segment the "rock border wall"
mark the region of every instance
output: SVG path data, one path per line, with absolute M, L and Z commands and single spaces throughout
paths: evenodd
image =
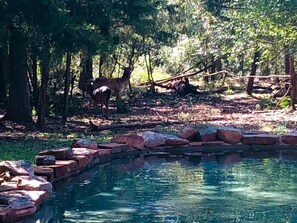
M 40 152 L 36 157 L 34 166 L 31 162 L 22 160 L 18 161 L 4 161 L 0 163 L 0 222 L 14 222 L 27 216 L 33 215 L 46 200 L 51 196 L 53 183 L 75 176 L 94 166 L 109 162 L 115 159 L 125 158 L 142 154 L 146 156 L 162 154 L 167 155 L 184 155 L 192 157 L 198 157 L 210 154 L 218 154 L 247 151 L 256 149 L 260 151 L 268 149 L 277 149 L 293 151 L 297 151 L 297 133 L 289 133 L 281 135 L 265 134 L 243 134 L 241 130 L 235 128 L 225 127 L 218 128 L 214 127 L 208 127 L 201 129 L 197 129 L 189 127 L 185 127 L 178 135 L 169 134 L 165 134 L 149 131 L 118 135 L 112 139 L 110 143 L 101 144 L 94 141 L 83 139 L 78 139 L 74 140 L 71 146 L 66 148 L 57 148 Z

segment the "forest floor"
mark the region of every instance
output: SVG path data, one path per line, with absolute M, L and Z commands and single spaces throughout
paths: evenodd
M 148 93 L 138 92 L 125 98 L 129 112 L 121 114 L 117 113 L 114 100 L 112 100 L 109 112 L 109 119 L 104 119 L 100 113 L 94 108 L 88 109 L 88 99 L 82 99 L 83 105 L 76 113 L 69 117 L 67 125 L 61 126 L 59 116 L 47 118 L 47 126 L 44 132 L 39 132 L 33 127 L 27 127 L 9 122 L 4 122 L 0 123 L 0 139 L 5 140 L 23 138 L 45 138 L 54 133 L 56 137 L 83 136 L 90 135 L 94 135 L 98 136 L 110 131 L 115 134 L 119 132 L 124 132 L 148 129 L 158 131 L 177 131 L 184 126 L 190 125 L 193 126 L 205 125 L 224 126 L 230 126 L 239 128 L 246 132 L 268 132 L 278 134 L 288 132 L 297 131 L 297 113 L 287 109 L 277 110 L 272 107 L 267 105 L 267 99 L 263 100 L 260 96 L 249 96 L 242 92 L 222 93 L 208 93 L 192 94 L 182 97 L 170 92 L 152 94 Z M 92 131 L 89 121 L 100 127 L 107 127 L 107 130 L 101 131 Z M 127 128 L 120 128 L 120 124 L 128 124 Z M 0 109 L 0 119 L 4 113 L 4 109 Z M 147 122 L 147 126 L 143 126 L 136 127 L 139 123 L 142 125 Z M 137 125 L 130 129 L 129 124 Z

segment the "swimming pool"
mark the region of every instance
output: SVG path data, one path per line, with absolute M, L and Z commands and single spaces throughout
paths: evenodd
M 146 223 L 157 222 L 213 222 L 297 222 L 297 162 L 296 155 L 273 152 L 250 152 L 219 155 L 210 155 L 199 157 L 177 156 L 157 156 L 141 157 L 131 160 L 116 160 L 108 164 L 93 169 L 67 181 L 56 184 L 54 194 L 33 217 L 27 218 L 24 222 L 132 222 L 142 222 Z

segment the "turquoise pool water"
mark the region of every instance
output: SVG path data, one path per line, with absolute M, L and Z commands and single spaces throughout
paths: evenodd
M 85 173 L 69 181 L 56 185 L 54 196 L 32 217 L 28 218 L 25 222 L 75 222 L 79 223 L 110 222 L 138 222 L 145 223 L 160 222 L 175 223 L 186 222 L 216 223 L 239 222 L 267 222 L 271 223 L 290 222 L 297 222 L 297 161 L 285 159 L 293 157 L 280 154 L 263 157 L 261 153 L 246 156 L 242 154 L 235 154 L 220 156 L 207 156 L 201 159 L 191 159 L 187 157 L 158 157 L 138 158 L 130 162 L 126 160 L 119 160 L 112 163 Z

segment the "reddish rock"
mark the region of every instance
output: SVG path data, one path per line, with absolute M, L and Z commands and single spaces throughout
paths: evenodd
M 40 152 L 39 155 L 53 155 L 56 159 L 57 160 L 66 160 L 70 159 L 73 154 L 72 153 L 72 148 L 68 147 L 66 148 L 61 148 L 50 150 Z
M 48 181 L 51 182 L 54 176 L 54 172 L 52 168 L 39 166 L 34 166 L 34 174 L 37 176 L 46 177 L 47 182 Z
M 241 142 L 242 138 L 242 133 L 240 129 L 225 127 L 221 128 L 220 127 L 217 131 L 217 136 L 219 140 L 222 140 L 227 143 L 233 144 Z
M 165 145 L 168 146 L 174 146 L 185 145 L 189 144 L 189 141 L 185 139 L 180 138 L 177 136 L 169 134 L 163 134 L 163 135 L 165 139 Z
M 12 191 L 0 192 L 0 203 L 11 205 L 12 208 L 15 209 L 23 209 L 30 208 L 35 206 L 35 204 L 31 198 L 31 197 L 22 191 L 16 190 Z
M 33 215 L 37 210 L 37 208 L 35 205 L 32 207 L 21 209 L 15 209 L 13 210 L 14 212 L 15 217 L 18 218 L 22 218 L 24 217 Z
M 98 147 L 96 150 L 90 149 L 89 150 L 92 155 L 93 160 L 94 159 L 99 157 L 100 155 L 98 149 L 99 151 Z
M 55 164 L 56 159 L 55 156 L 51 155 L 37 155 L 35 158 L 35 164 L 39 166 L 44 165 L 51 165 Z
M 78 162 L 74 160 L 56 160 L 55 165 L 63 165 L 67 166 L 67 172 L 72 172 L 78 170 Z
M 18 188 L 18 186 L 17 182 L 13 181 L 8 181 L 10 182 L 3 182 L 0 187 L 0 192 L 15 190 L 19 189 Z
M 78 138 L 74 140 L 72 144 L 72 147 L 82 148 L 93 149 L 97 149 L 97 142 L 95 141 L 88 140 L 86 139 Z
M 12 207 L 9 205 L 0 205 L 0 222 L 13 222 L 14 218 L 15 219 Z
M 198 134 L 199 134 L 200 141 L 205 142 L 213 141 L 217 140 L 217 129 L 219 128 L 215 127 L 209 126 L 211 127 L 202 128 L 198 130 Z
M 280 137 L 281 142 L 287 144 L 293 145 L 297 144 L 297 133 L 287 133 L 285 134 Z
M 219 140 L 215 141 L 202 142 L 202 145 L 209 145 L 207 146 L 216 145 L 220 145 L 224 144 L 224 141 L 217 141 Z
M 125 134 L 117 135 L 114 137 L 112 137 L 114 138 L 110 141 L 114 143 L 125 144 L 127 143 L 127 138 L 132 134 L 134 133 L 128 133 L 130 134 Z
M 109 143 L 105 144 L 98 144 L 98 148 L 103 149 L 111 149 L 111 153 L 115 153 L 126 152 L 129 148 L 130 147 L 126 144 L 112 143 Z
M 3 173 L 7 171 L 13 175 L 14 176 L 18 176 L 25 175 L 32 176 L 34 175 L 33 170 L 33 166 L 32 162 L 24 160 L 21 160 L 17 161 L 2 161 L 0 164 L 0 173 Z
M 32 177 L 26 176 L 18 176 L 14 178 L 11 180 L 17 182 L 19 191 L 20 190 L 35 191 L 43 191 L 52 192 L 52 184 L 44 179 L 44 178 L 37 176 Z
M 60 177 L 64 175 L 68 172 L 68 166 L 66 165 L 58 165 L 54 164 L 56 165 L 51 165 L 45 166 L 50 168 L 53 169 L 54 175 L 55 179 L 56 178 Z
M 96 151 L 97 149 L 96 147 L 96 149 L 80 148 L 72 148 L 72 152 L 73 156 L 82 156 L 80 155 L 84 156 L 91 157 L 93 156 L 93 151 Z
M 279 143 L 279 136 L 275 135 L 257 134 L 259 135 L 243 135 L 243 139 L 242 140 L 244 144 L 253 145 L 274 145 L 278 143 Z
M 145 147 L 152 148 L 160 146 L 165 145 L 165 138 L 162 134 L 150 131 L 145 131 L 147 132 L 141 132 L 136 134 L 142 138 L 142 139 L 140 143 L 142 144 L 142 140 L 143 142 Z
M 93 159 L 89 159 L 91 158 L 83 155 L 75 155 L 77 156 L 73 156 L 72 159 L 77 161 L 78 163 L 78 165 L 79 169 L 83 168 L 89 165 L 90 164 L 91 164 Z
M 23 193 L 27 195 L 34 201 L 37 206 L 38 206 L 43 203 L 50 197 L 51 193 L 46 191 L 22 191 Z
M 106 156 L 111 155 L 111 151 L 112 153 L 111 149 L 98 149 L 99 157 L 102 156 Z
M 180 138 L 190 140 L 188 141 L 193 141 L 198 140 L 198 135 L 199 137 L 198 131 L 197 129 L 190 127 L 187 127 L 183 128 L 179 134 L 178 134 Z
M 127 144 L 133 148 L 142 149 L 140 150 L 144 149 L 145 145 L 145 141 L 143 137 L 136 134 L 131 134 L 127 139 Z

